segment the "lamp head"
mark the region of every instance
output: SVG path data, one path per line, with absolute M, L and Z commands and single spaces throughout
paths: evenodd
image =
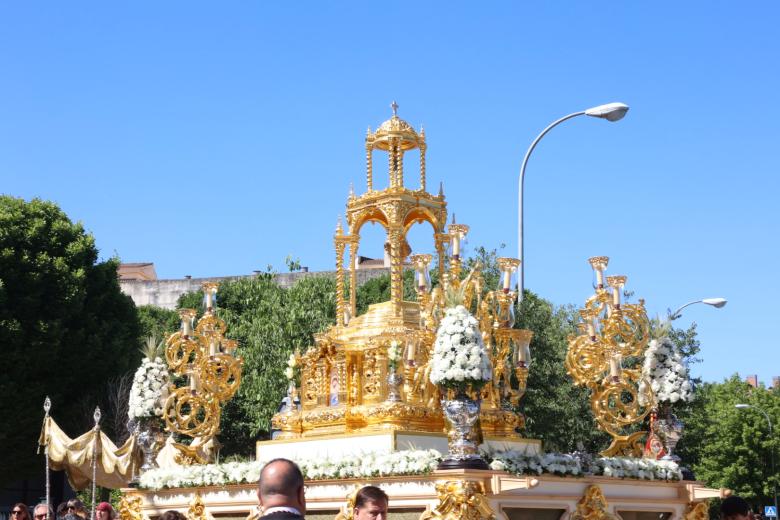
M 751 405 L 747 404 L 739 403 L 741 404 L 735 404 L 735 408 L 740 409 L 747 409 L 751 407 Z
M 585 114 L 589 116 L 605 119 L 611 122 L 617 121 L 623 118 L 629 109 L 629 106 L 623 103 L 615 102 L 617 103 L 610 103 L 598 106 L 585 110 Z
M 716 308 L 720 308 L 724 307 L 727 303 L 727 300 L 724 298 L 707 298 L 709 299 L 704 299 L 703 298 L 702 303 L 713 306 Z

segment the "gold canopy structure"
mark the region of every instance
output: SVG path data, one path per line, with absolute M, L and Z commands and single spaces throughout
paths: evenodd
M 531 332 L 514 329 L 513 307 L 516 295 L 507 284 L 483 297 L 484 281 L 478 268 L 461 281 L 460 244 L 468 231 L 468 226 L 454 223 L 447 225 L 447 206 L 443 192 L 434 195 L 426 191 L 425 131 L 417 132 L 397 115 L 397 105 L 393 103 L 393 116 L 366 136 L 366 191 L 361 195 L 350 194 L 346 206 L 346 231 L 339 221 L 334 238 L 336 257 L 336 325 L 315 337 L 315 343 L 299 359 L 301 370 L 301 408 L 291 407 L 273 417 L 274 428 L 281 430 L 281 440 L 358 432 L 397 431 L 443 432 L 444 426 L 437 390 L 429 383 L 430 355 L 439 319 L 444 310 L 443 289 L 448 284 L 465 285 L 468 303 L 477 318 L 493 362 L 495 380 L 483 392 L 481 423 L 484 435 L 519 438 L 518 429 L 524 424 L 523 417 L 514 411 L 525 390 Z M 357 260 L 361 229 L 366 222 L 379 223 L 387 234 L 385 246 L 390 258 L 390 301 L 370 306 L 365 314 L 356 317 Z M 428 222 L 432 228 L 440 285 L 433 290 L 427 273 L 433 254 L 412 254 L 406 238 L 412 226 Z M 382 190 L 373 189 L 374 151 L 387 152 L 389 186 Z M 404 154 L 419 149 L 419 186 L 415 189 L 406 187 L 404 177 Z M 416 301 L 404 301 L 403 272 L 409 260 L 415 270 Z M 508 280 L 520 263 L 514 259 L 499 259 L 504 280 Z M 402 350 L 403 358 L 397 369 L 388 358 L 388 348 Z M 388 380 L 390 375 L 401 376 L 402 385 L 396 389 Z M 349 247 L 348 274 L 344 267 L 346 248 Z M 349 278 L 349 292 L 345 295 L 347 274 Z

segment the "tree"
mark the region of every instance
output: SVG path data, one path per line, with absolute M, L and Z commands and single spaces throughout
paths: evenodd
M 684 438 L 688 445 L 688 454 L 697 478 L 706 482 L 708 486 L 728 488 L 752 503 L 756 507 L 773 503 L 773 487 L 780 484 L 780 474 L 772 472 L 770 463 L 773 453 L 776 459 L 780 445 L 776 431 L 774 437 L 769 437 L 767 420 L 759 409 L 767 413 L 774 425 L 780 424 L 780 393 L 777 389 L 755 388 L 740 379 L 739 375 L 735 375 L 721 383 L 705 383 L 697 389 L 698 405 L 686 419 Z M 739 402 L 755 407 L 742 410 L 734 408 Z
M 0 415 L 5 419 L 0 426 L 0 466 L 3 470 L 0 480 L 16 479 L 40 472 L 44 462 L 35 456 L 34 446 L 41 426 L 41 406 L 46 395 L 51 397 L 58 422 L 68 431 L 78 435 L 93 424 L 90 417 L 79 416 L 79 398 L 90 403 L 89 408 L 105 402 L 104 382 L 128 370 L 137 358 L 138 323 L 135 308 L 130 298 L 121 293 L 117 278 L 117 259 L 99 262 L 94 239 L 80 224 L 72 222 L 55 204 L 35 199 L 29 202 L 9 196 L 0 196 L 0 344 L 4 345 L 0 364 Z

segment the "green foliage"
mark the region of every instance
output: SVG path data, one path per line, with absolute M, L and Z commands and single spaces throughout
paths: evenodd
M 63 428 L 72 435 L 81 434 L 92 425 L 91 414 L 96 404 L 107 412 L 105 381 L 125 372 L 138 363 L 139 330 L 135 308 L 130 298 L 121 293 L 117 278 L 118 260 L 99 261 L 93 237 L 79 223 L 73 223 L 55 204 L 35 199 L 29 202 L 9 196 L 0 196 L 0 344 L 4 345 L 0 364 L 0 415 L 5 419 L 0 427 L 0 465 L 3 469 L 1 480 L 16 479 L 39 473 L 43 463 L 35 454 L 34 447 L 41 425 L 43 399 L 49 394 L 53 403 L 52 413 Z M 104 415 L 104 424 L 111 425 L 111 418 Z
M 165 341 L 170 334 L 178 330 L 180 320 L 177 312 L 175 311 L 151 305 L 144 305 L 137 308 L 138 317 L 140 327 L 139 342 L 144 343 L 148 337 L 154 337 L 161 341 Z
M 218 314 L 227 324 L 228 336 L 239 341 L 238 354 L 244 358 L 243 378 L 239 391 L 223 410 L 221 441 L 224 445 L 223 454 L 250 453 L 256 439 L 267 437 L 270 428 L 270 418 L 277 409 L 286 389 L 286 382 L 283 372 L 290 353 L 295 350 L 302 350 L 313 343 L 313 335 L 335 322 L 335 280 L 325 277 L 304 277 L 288 290 L 277 285 L 270 274 L 224 282 L 220 287 Z M 197 307 L 200 301 L 198 293 L 192 293 L 180 299 L 180 305 Z
M 763 388 L 754 388 L 735 375 L 721 383 L 705 383 L 697 388 L 697 403 L 685 421 L 686 428 L 683 437 L 687 447 L 684 461 L 691 462 L 696 477 L 706 482 L 708 486 L 729 488 L 756 506 L 772 504 L 773 487 L 780 484 L 780 475 L 772 470 L 771 460 L 778 452 L 780 445 L 776 432 L 773 436 L 769 435 L 766 417 L 758 409 L 765 411 L 775 426 L 780 420 L 780 392 Z M 745 403 L 755 407 L 742 410 L 734 408 L 737 403 Z
M 534 334 L 531 344 L 532 357 L 523 409 L 526 419 L 525 437 L 542 439 L 546 451 L 570 452 L 581 447 L 591 452 L 597 452 L 608 445 L 610 437 L 596 429 L 589 401 L 589 391 L 585 388 L 574 385 L 564 366 L 564 360 L 568 347 L 567 336 L 576 332 L 576 313 L 573 307 L 562 307 L 555 309 L 551 303 L 526 290 L 523 301 L 519 306 L 516 327 L 532 330 Z

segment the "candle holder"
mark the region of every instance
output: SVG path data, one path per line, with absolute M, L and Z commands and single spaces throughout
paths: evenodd
M 642 299 L 636 304 L 621 303 L 620 297 L 627 280 L 626 276 L 619 275 L 606 277 L 606 287 L 604 273 L 609 261 L 608 257 L 601 256 L 588 259 L 596 276 L 595 293 L 585 301 L 585 306 L 579 312 L 581 319 L 578 335 L 570 337 L 565 363 L 567 371 L 577 385 L 586 386 L 591 392 L 591 406 L 599 428 L 610 434 L 613 439 L 611 445 L 601 453 L 605 456 L 625 455 L 630 456 L 641 456 L 643 447 L 641 441 L 646 432 L 623 433 L 629 426 L 643 421 L 650 411 L 650 407 L 639 403 L 654 403 L 650 384 L 640 385 L 642 378 L 641 362 L 650 337 L 650 327 Z M 642 391 L 649 393 L 641 398 Z
M 216 316 L 216 298 L 218 283 L 208 282 L 203 284 L 204 300 L 204 315 L 194 324 L 197 312 L 193 309 L 180 309 L 181 329 L 169 337 L 166 343 L 165 357 L 171 373 L 187 377 L 188 385 L 177 388 L 173 387 L 164 405 L 163 416 L 167 431 L 191 437 L 198 440 L 193 445 L 204 446 L 214 439 L 219 429 L 221 406 L 234 395 L 240 385 L 243 360 L 235 355 L 237 341 L 224 338 L 226 323 Z M 175 444 L 183 456 L 182 461 L 205 463 L 209 461 L 210 455 L 187 446 Z

